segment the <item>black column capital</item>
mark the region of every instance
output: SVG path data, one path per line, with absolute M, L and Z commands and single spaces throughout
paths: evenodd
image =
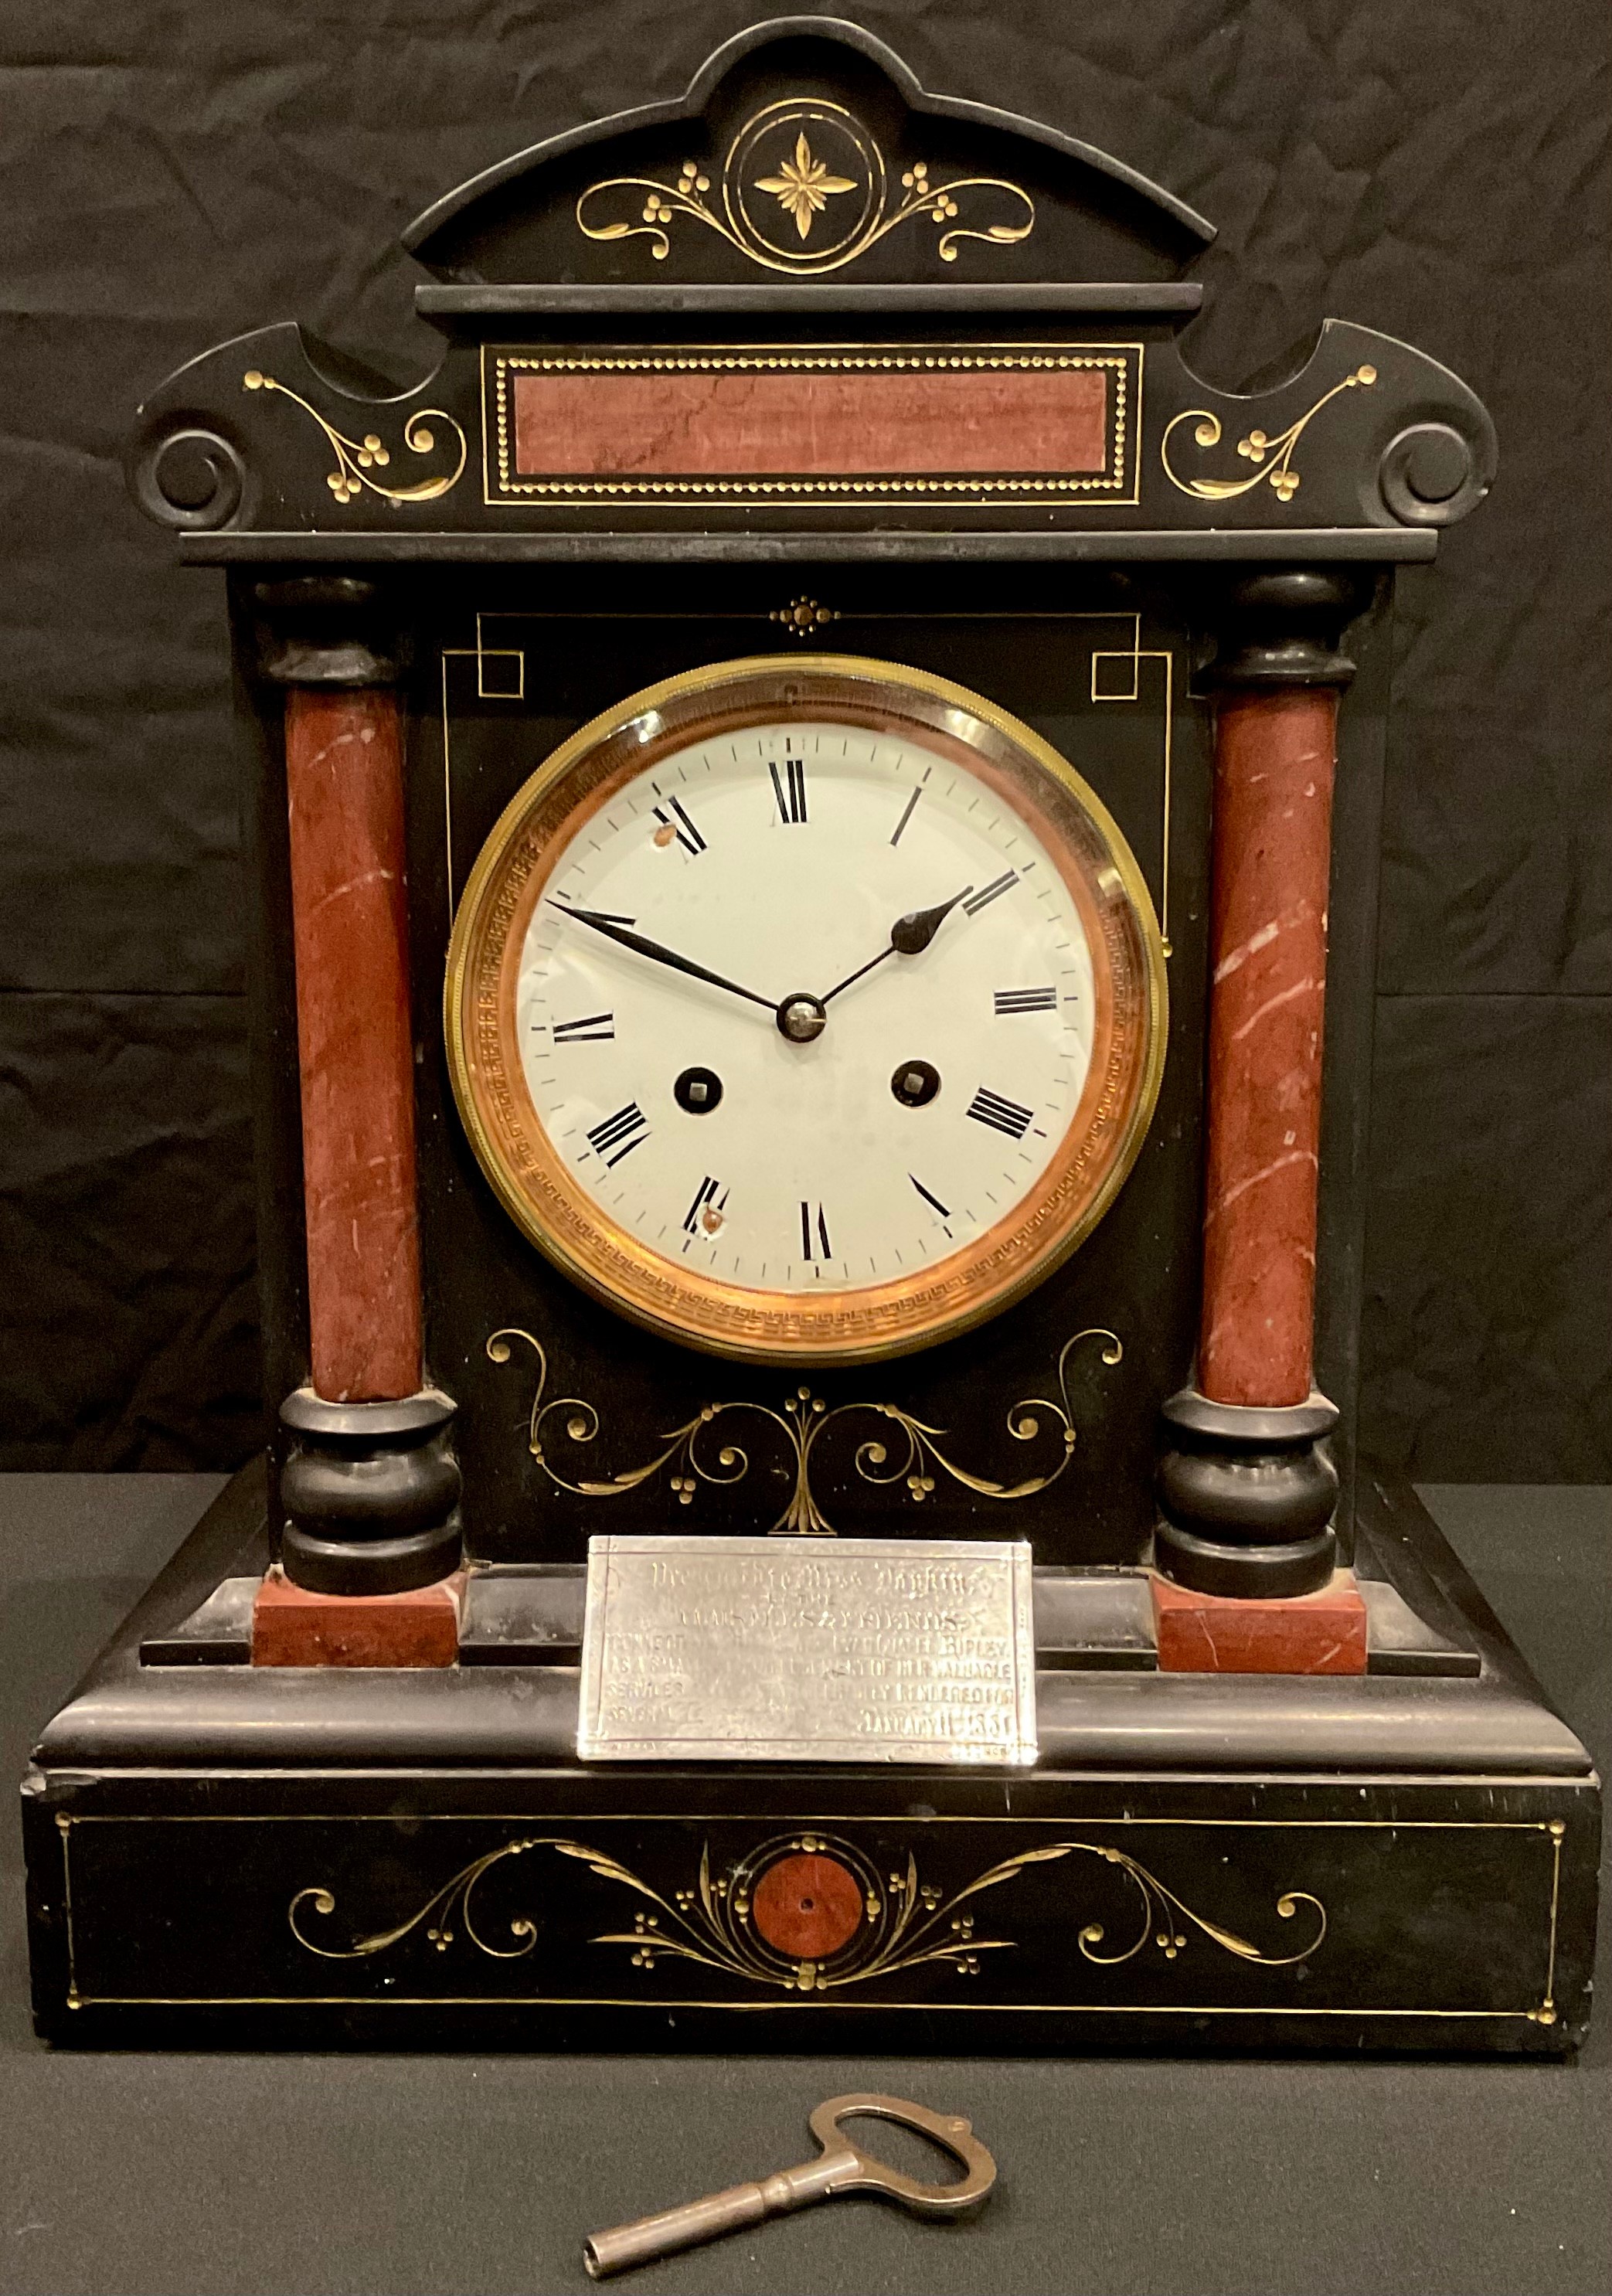
M 1358 577 L 1341 568 L 1294 567 L 1247 571 L 1216 596 L 1210 615 L 1218 640 L 1216 654 L 1203 675 L 1203 684 L 1212 690 L 1266 688 L 1274 685 L 1345 687 L 1354 679 L 1354 663 L 1339 650 L 1344 628 L 1366 603 Z
M 404 652 L 399 618 L 391 594 L 379 583 L 364 578 L 322 574 L 260 581 L 250 591 L 252 644 L 258 673 L 273 685 L 349 688 L 393 685 L 401 675 Z

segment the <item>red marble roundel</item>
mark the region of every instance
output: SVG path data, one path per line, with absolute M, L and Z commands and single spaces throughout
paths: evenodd
M 862 1888 L 855 1876 L 840 1861 L 819 1853 L 789 1854 L 769 1866 L 752 1892 L 751 1918 L 759 1935 L 777 1951 L 793 1957 L 820 1960 L 831 1956 L 849 1941 L 861 1923 L 863 1911 Z

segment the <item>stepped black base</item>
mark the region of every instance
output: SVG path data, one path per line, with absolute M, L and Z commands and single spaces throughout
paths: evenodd
M 262 1478 L 250 1471 L 232 1484 L 44 1737 L 24 1790 L 37 2025 L 53 2042 L 85 2043 L 965 2051 L 1276 2047 L 1563 2053 L 1583 2035 L 1594 1929 L 1600 1791 L 1584 1749 L 1551 1710 L 1423 1510 L 1406 1494 L 1375 1495 L 1357 1563 L 1372 1616 L 1372 1670 L 1365 1678 L 1182 1677 L 1151 1672 L 1143 1579 L 1046 1573 L 1037 1583 L 1042 1759 L 1034 1772 L 579 1765 L 575 1759 L 577 1575 L 516 1572 L 474 1583 L 461 1667 L 440 1672 L 255 1669 L 238 1661 L 240 1594 L 263 1565 Z M 779 1853 L 836 1858 L 863 1892 L 854 1933 L 822 1963 L 775 1954 L 753 1929 L 749 1890 Z

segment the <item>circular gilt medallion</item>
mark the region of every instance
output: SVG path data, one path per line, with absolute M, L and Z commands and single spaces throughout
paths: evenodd
M 847 111 L 825 100 L 787 99 L 766 107 L 739 131 L 722 173 L 724 201 L 732 230 L 758 258 L 797 273 L 832 268 L 855 252 L 879 227 L 886 199 L 886 170 L 877 143 Z
M 825 653 L 745 659 L 683 674 L 630 697 L 566 741 L 508 805 L 471 872 L 452 933 L 445 1022 L 455 1094 L 474 1152 L 503 1206 L 534 1242 L 586 1290 L 659 1333 L 730 1357 L 798 1365 L 866 1361 L 925 1346 L 1001 1311 L 1057 1266 L 1103 1217 L 1138 1152 L 1158 1093 L 1166 1033 L 1163 949 L 1146 884 L 1118 828 L 1086 783 L 1027 726 L 950 680 L 880 661 Z

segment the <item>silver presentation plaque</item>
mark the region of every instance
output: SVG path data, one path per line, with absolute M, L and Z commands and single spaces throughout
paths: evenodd
M 577 1751 L 585 1760 L 726 1760 L 1027 1765 L 1036 1759 L 1031 1549 L 1026 1543 L 651 1535 L 591 1538 Z

